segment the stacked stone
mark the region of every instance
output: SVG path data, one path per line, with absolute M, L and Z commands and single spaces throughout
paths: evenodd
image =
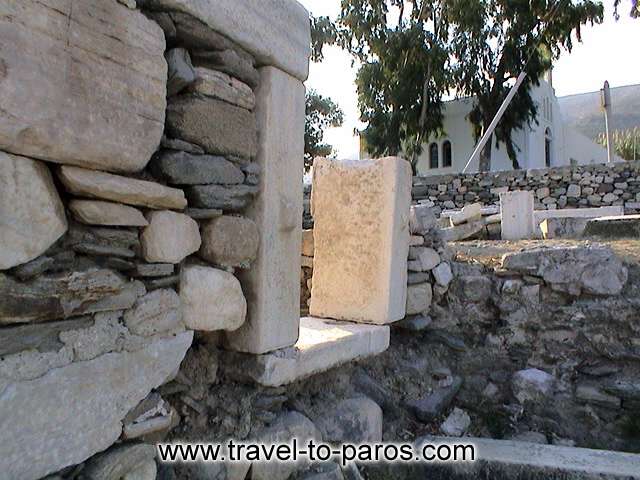
M 301 314 L 304 315 L 308 314 L 310 304 L 312 284 L 314 247 L 313 230 L 311 229 L 303 230 L 302 242 L 301 271 L 300 283 L 301 281 Z
M 498 205 L 500 193 L 518 190 L 529 190 L 535 193 L 535 210 L 611 206 L 624 206 L 626 215 L 640 213 L 640 162 L 624 162 L 611 165 L 594 165 L 546 169 L 432 176 L 432 177 L 414 177 L 413 198 L 415 202 L 433 207 L 438 215 L 442 211 L 463 207 L 478 202 L 484 205 Z

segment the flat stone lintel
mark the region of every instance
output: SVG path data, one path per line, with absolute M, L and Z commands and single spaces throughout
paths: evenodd
M 348 323 L 310 317 L 300 319 L 300 336 L 298 341 L 293 347 L 262 355 L 232 354 L 227 365 L 229 373 L 233 376 L 252 380 L 267 387 L 276 387 L 292 383 L 309 376 L 329 370 L 342 364 L 382 353 L 389 347 L 390 327 Z

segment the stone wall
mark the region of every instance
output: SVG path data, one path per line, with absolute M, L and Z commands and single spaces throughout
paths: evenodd
M 626 215 L 640 212 L 640 162 L 626 162 L 613 165 L 595 165 L 546 169 L 432 176 L 414 178 L 413 195 L 414 202 L 432 206 L 437 214 L 444 210 L 458 209 L 470 204 L 479 203 L 486 205 L 499 204 L 499 193 L 517 190 L 529 190 L 535 192 L 535 210 L 573 208 L 584 208 L 617 205 L 624 206 Z
M 259 346 L 268 350 L 295 344 L 298 326 L 297 295 L 287 302 L 296 308 L 285 311 L 276 294 L 265 311 L 265 277 L 291 269 L 290 280 L 282 279 L 280 287 L 297 286 L 298 256 L 289 247 L 300 243 L 301 185 L 289 180 L 302 177 L 304 86 L 308 68 L 309 36 L 308 13 L 295 1 L 270 1 L 258 8 L 246 1 L 100 0 L 52 2 L 9 0 L 0 5 L 0 44 L 12 46 L 0 50 L 0 360 L 0 477 L 32 480 L 60 471 L 61 478 L 156 478 L 155 449 L 138 443 L 162 439 L 180 424 L 184 406 L 196 404 L 191 395 L 173 396 L 166 384 L 185 377 L 179 366 L 189 369 L 207 336 L 226 332 L 231 349 L 262 342 L 262 316 L 296 319 L 280 345 Z M 271 255 L 265 239 L 286 247 L 291 254 Z M 284 218 L 264 217 L 276 204 Z
M 384 407 L 384 438 L 400 438 L 404 432 L 435 432 L 450 436 L 466 435 L 636 452 L 640 451 L 640 430 L 637 420 L 640 397 L 637 314 L 639 310 L 640 266 L 631 256 L 625 261 L 607 245 L 590 242 L 553 243 L 529 242 L 525 248 L 505 242 L 479 242 L 467 248 L 449 246 L 440 238 L 436 217 L 428 206 L 415 206 L 410 216 L 412 234 L 408 265 L 407 318 L 393 325 L 390 350 L 361 365 L 351 380 Z M 313 261 L 312 230 L 307 230 L 303 247 L 302 304 L 310 294 L 303 288 L 312 286 Z

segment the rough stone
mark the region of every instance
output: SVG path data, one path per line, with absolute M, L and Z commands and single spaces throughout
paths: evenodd
M 480 220 L 482 217 L 482 205 L 479 203 L 475 203 L 464 207 L 458 212 L 452 212 L 449 217 L 451 222 L 451 226 L 456 226 L 468 222 Z
M 139 296 L 144 294 L 144 287 L 138 282 L 127 283 L 121 276 L 110 270 L 88 270 L 86 271 L 44 276 L 28 283 L 19 283 L 7 276 L 0 274 L 0 298 L 4 298 L 0 305 L 0 325 L 33 322 L 40 322 L 99 312 L 128 309 L 133 305 Z
M 432 208 L 425 205 L 415 205 L 410 207 L 409 227 L 412 234 L 417 235 L 423 235 L 436 226 L 437 220 L 433 211 Z
M 219 209 L 206 209 L 192 208 L 188 208 L 184 213 L 196 220 L 210 220 L 219 217 L 223 215 L 223 211 Z
M 450 265 L 446 262 L 442 262 L 432 271 L 435 281 L 436 279 L 437 284 L 443 287 L 448 287 L 453 279 L 453 274 Z
M 160 277 L 172 275 L 174 272 L 175 266 L 172 264 L 136 264 L 134 268 L 130 273 L 133 277 Z
M 300 316 L 300 270 L 301 220 L 303 211 L 303 188 L 302 184 L 304 147 L 305 89 L 301 82 L 275 68 L 267 67 L 261 69 L 261 80 L 257 93 L 256 117 L 260 132 L 260 149 L 256 162 L 263 173 L 263 180 L 254 192 L 258 193 L 256 200 L 246 209 L 245 216 L 255 222 L 260 232 L 258 256 L 251 269 L 240 275 L 247 296 L 250 312 L 247 322 L 237 331 L 227 337 L 229 347 L 235 350 L 259 354 L 290 346 L 297 341 Z
M 199 249 L 201 245 L 199 226 L 192 218 L 186 215 L 170 211 L 156 211 L 148 214 L 149 226 L 144 229 L 141 235 L 142 252 L 145 260 L 151 263 L 179 263 L 185 258 Z
M 52 370 L 42 377 L 27 381 L 11 383 L 2 393 L 0 431 L 12 441 L 0 443 L 0 470 L 9 478 L 35 480 L 71 465 L 76 465 L 113 444 L 122 433 L 122 420 L 130 410 L 148 395 L 151 390 L 160 386 L 176 371 L 193 339 L 193 332 L 184 332 L 173 338 L 158 340 L 137 351 L 105 354 L 93 360 L 80 362 Z M 43 432 L 55 432 L 55 435 L 43 435 Z
M 167 151 L 155 157 L 151 163 L 151 170 L 154 175 L 170 184 L 179 185 L 197 185 L 210 184 L 233 185 L 243 183 L 245 176 L 238 167 L 223 157 L 207 155 L 194 155 L 184 152 Z
M 516 372 L 513 377 L 512 382 L 513 393 L 520 403 L 533 402 L 541 403 L 552 395 L 555 385 L 555 378 L 551 375 L 543 371 L 536 369 L 528 369 Z
M 189 329 L 204 331 L 217 331 L 221 330 L 234 331 L 241 327 L 246 318 L 247 304 L 239 281 L 232 274 L 209 267 L 189 266 L 182 269 L 180 280 L 180 296 L 182 305 L 183 321 Z
M 68 207 L 78 221 L 90 225 L 115 226 L 124 226 L 143 227 L 148 225 L 148 222 L 140 211 L 132 207 L 120 204 L 110 202 L 74 199 L 69 202 Z
M 80 196 L 109 200 L 116 202 L 155 209 L 184 209 L 187 204 L 184 194 L 181 190 L 171 188 L 152 182 L 144 181 L 92 170 L 75 167 L 64 166 L 59 169 L 59 178 L 70 193 Z
M 584 236 L 593 236 L 608 239 L 622 239 L 627 238 L 632 239 L 636 239 L 640 238 L 640 215 L 628 215 L 624 216 L 605 217 L 589 220 L 584 231 Z
M 462 386 L 462 379 L 458 377 L 454 377 L 451 385 L 439 388 L 428 394 L 420 399 L 408 402 L 407 405 L 420 421 L 428 423 L 441 414 L 451 403 Z
M 222 51 L 204 51 L 198 50 L 193 52 L 193 56 L 194 62 L 197 66 L 220 71 L 238 79 L 253 88 L 257 87 L 260 77 L 259 73 L 254 66 L 253 60 L 250 56 L 241 54 L 237 51 L 233 49 L 227 49 Z
M 418 257 L 422 267 L 422 271 L 430 271 L 440 264 L 441 260 L 440 255 L 434 250 L 430 248 L 425 248 L 420 250 Z
M 183 95 L 170 101 L 167 111 L 167 131 L 171 135 L 201 146 L 207 153 L 221 155 L 235 155 L 247 158 L 255 157 L 257 153 L 257 133 L 255 116 L 247 110 L 217 99 L 187 95 Z
M 127 327 L 133 334 L 145 336 L 151 336 L 159 333 L 175 331 L 182 327 L 180 298 L 174 290 L 170 289 L 156 290 L 138 299 L 132 309 L 128 310 L 124 316 L 124 322 Z
M 428 313 L 431 305 L 433 295 L 431 283 L 422 283 L 424 284 L 408 285 L 407 292 L 406 315 L 415 315 Z
M 151 8 L 187 13 L 198 19 L 208 26 L 209 32 L 218 32 L 238 44 L 255 57 L 259 65 L 272 65 L 301 81 L 306 81 L 308 74 L 308 64 L 311 51 L 309 14 L 298 2 L 291 0 L 266 0 L 258 5 L 248 0 L 206 0 L 195 2 L 191 0 L 146 0 L 145 5 Z M 207 49 L 218 50 L 226 46 L 219 43 L 211 43 L 203 46 Z M 180 34 L 180 23 L 172 12 L 173 17 Z M 184 30 L 195 31 L 192 25 L 188 25 Z M 204 38 L 211 39 L 211 33 Z
M 332 442 L 340 444 L 347 443 L 370 443 L 382 441 L 382 410 L 374 401 L 366 397 L 359 397 L 342 400 L 334 404 L 326 404 L 316 416 L 312 415 L 312 419 L 320 431 L 325 442 Z
M 410 316 L 400 321 L 393 324 L 393 327 L 412 332 L 418 332 L 426 330 L 433 322 L 432 318 L 428 316 L 422 315 L 417 315 L 413 316 Z
M 189 92 L 218 99 L 248 110 L 253 110 L 255 107 L 255 95 L 249 86 L 237 79 L 233 78 L 222 72 L 201 67 L 196 68 L 196 80 L 189 88 Z
M 388 349 L 390 336 L 389 327 L 383 326 L 355 324 L 307 317 L 300 319 L 300 336 L 295 346 L 263 355 L 229 354 L 225 357 L 227 373 L 236 378 L 251 380 L 268 387 L 276 387 L 289 384 L 318 373 L 326 371 L 346 363 L 376 355 Z
M 251 220 L 243 217 L 227 216 L 222 216 L 208 222 L 202 226 L 202 246 L 200 250 L 200 256 L 211 263 L 224 267 L 248 267 L 250 263 L 256 259 L 259 242 L 259 232 L 255 223 Z
M 179 93 L 191 84 L 196 80 L 196 73 L 191 61 L 189 53 L 185 48 L 174 48 L 165 52 L 165 57 L 168 67 L 167 96 L 173 96 Z
M 238 212 L 244 210 L 253 200 L 259 191 L 259 187 L 246 185 L 234 185 L 230 186 L 214 185 L 200 185 L 188 187 L 186 191 L 190 204 L 196 207 L 208 209 L 218 209 L 229 212 Z
M 540 277 L 551 286 L 554 290 L 568 293 L 578 297 L 582 292 L 594 295 L 618 295 L 622 290 L 628 279 L 628 273 L 627 269 L 610 248 L 603 246 L 575 246 L 573 247 L 546 247 L 505 255 L 502 260 L 503 268 L 521 273 Z
M 201 155 L 206 153 L 203 148 L 197 145 L 179 139 L 169 138 L 164 135 L 161 142 L 161 146 L 165 149 L 177 151 L 181 151 L 189 153 L 196 155 Z
M 139 469 L 155 458 L 155 447 L 152 445 L 140 444 L 129 444 L 112 448 L 105 452 L 90 459 L 83 470 L 83 476 L 92 480 L 116 480 L 124 479 L 126 475 Z
M 544 239 L 556 239 L 560 238 L 569 239 L 574 239 L 581 238 L 584 232 L 584 230 L 589 220 L 588 218 L 581 218 L 566 217 L 562 218 L 549 218 L 544 220 L 540 225 L 540 229 Z
M 454 242 L 464 240 L 473 237 L 482 231 L 485 227 L 484 221 L 480 220 L 481 221 L 470 222 L 461 225 L 440 230 L 442 240 L 446 242 Z
M 310 308 L 311 315 L 366 323 L 385 324 L 400 320 L 405 317 L 409 236 L 408 214 L 411 200 L 411 171 L 409 163 L 400 158 L 391 157 L 386 159 L 354 161 L 315 160 L 312 196 L 312 213 L 314 217 L 314 276 Z
M 463 436 L 471 425 L 471 419 L 468 414 L 468 413 L 463 410 L 455 407 L 452 412 L 441 426 L 442 433 L 448 436 L 459 437 Z
M 80 2 L 56 2 L 55 6 L 35 0 L 9 0 L 4 2 L 0 26 L 0 44 L 15 46 L 2 52 L 0 74 L 2 81 L 0 100 L 3 110 L 3 121 L 0 125 L 0 150 L 48 161 L 111 171 L 131 172 L 143 169 L 159 144 L 164 128 L 167 67 L 164 58 L 165 42 L 161 28 L 138 11 L 133 11 L 114 1 L 90 0 Z
M 63 206 L 48 169 L 43 163 L 26 158 L 7 154 L 0 152 L 0 271 L 32 261 L 42 254 L 59 238 L 67 231 L 67 222 Z

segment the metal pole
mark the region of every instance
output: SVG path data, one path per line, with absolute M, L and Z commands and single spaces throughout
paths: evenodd
M 522 72 L 518 77 L 516 82 L 502 104 L 491 123 L 484 134 L 464 168 L 462 172 L 465 174 L 470 165 L 479 155 L 482 150 L 486 145 L 488 141 L 512 100 L 526 77 L 526 73 Z
M 609 116 L 611 113 L 611 101 L 609 81 L 605 81 L 604 87 L 601 91 L 601 105 L 604 112 L 605 120 L 605 129 L 607 141 L 607 149 L 608 163 L 611 163 L 613 158 L 613 148 L 610 129 L 609 124 Z

